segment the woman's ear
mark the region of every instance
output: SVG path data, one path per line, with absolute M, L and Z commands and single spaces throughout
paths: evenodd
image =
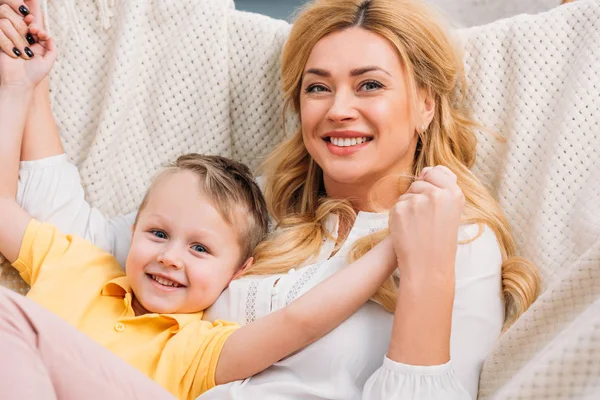
M 419 117 L 418 126 L 425 125 L 423 126 L 428 127 L 432 120 L 435 114 L 436 102 L 433 94 L 430 90 L 421 89 L 419 92 Z
M 239 278 L 246 270 L 252 266 L 254 262 L 254 258 L 250 256 L 236 272 L 232 277 L 230 281 L 230 282 L 235 279 Z

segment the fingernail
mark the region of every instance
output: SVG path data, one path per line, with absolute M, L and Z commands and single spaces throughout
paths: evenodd
M 34 54 L 29 47 L 25 47 L 24 50 L 28 57 L 29 56 L 30 58 L 34 57 Z
M 30 45 L 33 45 L 35 42 L 33 35 L 31 33 L 27 33 L 25 36 L 25 37 L 27 41 Z
M 26 16 L 30 14 L 30 12 L 28 8 L 25 6 L 23 5 L 18 8 L 19 12 L 24 16 Z
M 14 49 L 13 47 L 13 53 L 18 57 L 20 57 L 22 53 L 15 47 Z

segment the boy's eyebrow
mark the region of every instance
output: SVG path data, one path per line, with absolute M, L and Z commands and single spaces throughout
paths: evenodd
M 354 77 L 359 76 L 366 73 L 376 71 L 380 71 L 390 76 L 392 75 L 389 72 L 382 68 L 377 66 L 364 66 L 366 67 L 361 67 L 350 70 L 350 76 Z M 318 68 L 308 68 L 304 73 L 304 77 L 308 74 L 313 74 L 322 77 L 327 77 L 325 78 L 331 77 L 331 73 L 326 70 Z

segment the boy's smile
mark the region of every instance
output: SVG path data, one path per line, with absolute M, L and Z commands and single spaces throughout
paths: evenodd
M 131 248 L 125 270 L 139 307 L 135 307 L 137 315 L 146 312 L 166 314 L 199 312 L 209 307 L 226 287 L 241 265 L 241 249 L 238 223 L 229 224 L 213 205 L 213 201 L 201 190 L 200 181 L 197 175 L 189 171 L 179 171 L 164 175 L 155 184 L 134 228 Z

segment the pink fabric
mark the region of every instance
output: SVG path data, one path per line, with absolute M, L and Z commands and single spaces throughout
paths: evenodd
M 0 386 L 3 398 L 12 399 L 34 399 L 38 400 L 55 399 L 65 400 L 126 399 L 174 399 L 172 395 L 140 372 L 50 312 L 28 299 L 0 286 Z

